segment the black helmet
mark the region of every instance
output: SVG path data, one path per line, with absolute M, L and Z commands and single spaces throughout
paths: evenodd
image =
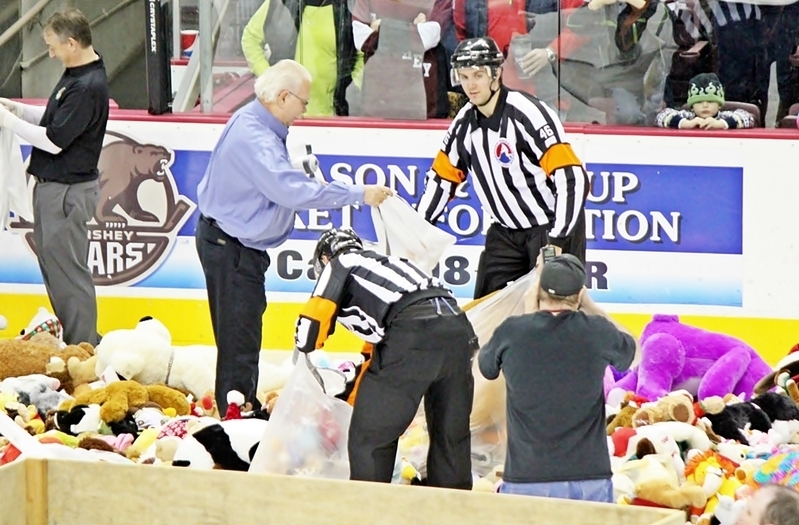
M 494 39 L 487 37 L 482 37 L 466 39 L 459 43 L 453 53 L 450 61 L 452 76 L 452 81 L 454 85 L 459 84 L 456 71 L 463 68 L 472 68 L 487 67 L 491 68 L 492 76 L 496 75 L 496 68 L 500 67 L 504 61 L 504 57 L 498 45 Z
M 325 255 L 330 259 L 342 253 L 350 251 L 363 249 L 363 244 L 359 236 L 350 228 L 344 228 L 338 229 L 332 228 L 323 232 L 317 243 L 313 257 L 314 271 L 317 280 L 325 267 L 321 256 Z

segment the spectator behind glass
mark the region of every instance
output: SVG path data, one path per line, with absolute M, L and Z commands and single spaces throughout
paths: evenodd
M 448 27 L 451 19 L 451 0 L 354 0 L 352 23 L 355 46 L 364 53 L 365 66 L 363 94 L 363 115 L 391 118 L 423 118 L 422 113 L 426 113 L 427 118 L 446 118 L 449 112 L 449 104 L 447 92 L 447 54 L 441 42 L 442 28 Z M 423 87 L 416 81 L 422 79 Z M 403 103 L 408 111 L 402 110 Z
M 716 49 L 718 57 L 718 77 L 727 88 L 729 100 L 754 104 L 759 107 L 761 115 L 765 115 L 770 75 L 765 63 L 765 43 L 766 33 L 759 6 L 748 3 L 727 2 L 722 0 L 707 0 L 712 11 L 716 38 Z
M 761 8 L 765 30 L 766 63 L 761 74 L 770 75 L 770 65 L 776 62 L 776 73 L 779 98 L 779 104 L 776 114 L 776 122 L 780 123 L 783 118 L 788 115 L 790 106 L 799 102 L 799 0 L 782 0 L 788 5 L 762 5 Z M 749 0 L 754 3 L 759 3 L 764 0 Z M 769 103 L 767 98 L 765 104 L 766 109 Z
M 535 23 L 535 14 L 558 13 L 558 2 L 551 0 L 453 0 L 453 20 L 458 41 L 487 36 L 495 40 L 506 58 L 513 59 L 511 55 L 511 42 L 518 39 L 519 49 L 524 51 L 519 66 L 527 67 L 527 72 L 515 67 L 506 67 L 503 73 L 503 84 L 509 88 L 536 94 L 536 86 L 531 77 L 538 71 L 548 64 L 553 54 L 546 51 L 546 47 L 533 49 L 532 41 L 527 36 Z M 552 32 L 549 47 L 550 51 L 570 44 L 559 41 L 557 33 L 558 26 L 556 17 L 547 17 L 539 28 L 546 32 Z M 562 11 L 584 5 L 582 0 L 564 0 L 561 5 Z
M 725 102 L 724 88 L 715 74 L 711 73 L 703 73 L 693 78 L 690 84 L 687 104 L 691 110 L 681 110 L 666 108 L 657 115 L 657 126 L 667 128 L 690 129 L 694 128 L 707 129 L 724 129 L 751 128 L 755 126 L 754 118 L 750 113 L 742 109 L 736 109 L 732 111 L 720 111 Z
M 286 0 L 285 4 L 279 0 L 266 0 L 251 18 L 243 32 L 241 42 L 243 52 L 254 75 L 259 76 L 273 64 L 282 59 L 288 58 L 296 60 L 307 68 L 314 80 L 312 84 L 306 115 L 310 117 L 331 116 L 345 116 L 349 114 L 346 92 L 347 88 L 353 81 L 359 85 L 363 66 L 362 54 L 358 53 L 353 41 L 350 11 L 346 0 Z

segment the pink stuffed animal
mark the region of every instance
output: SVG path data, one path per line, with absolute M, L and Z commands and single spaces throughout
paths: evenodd
M 656 314 L 644 330 L 641 337 L 642 360 L 640 364 L 615 382 L 609 389 L 620 388 L 626 391 L 632 391 L 648 400 L 656 400 L 674 390 L 685 389 L 700 400 L 713 396 L 723 397 L 727 394 L 743 395 L 744 399 L 751 399 L 756 382 L 773 371 L 754 349 L 742 341 L 730 336 L 705 330 L 680 323 L 678 316 Z

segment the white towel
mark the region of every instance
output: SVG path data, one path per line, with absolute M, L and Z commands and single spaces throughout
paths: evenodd
M 32 195 L 28 188 L 25 170 L 20 145 L 14 132 L 6 128 L 0 128 L 0 231 L 6 228 L 10 221 L 10 212 L 29 221 L 33 221 Z
M 387 255 L 394 255 L 408 259 L 415 263 L 425 272 L 430 273 L 439 262 L 445 251 L 451 246 L 455 244 L 456 237 L 429 223 L 401 197 L 396 195 L 386 199 L 380 206 L 371 208 L 377 240 L 377 250 Z

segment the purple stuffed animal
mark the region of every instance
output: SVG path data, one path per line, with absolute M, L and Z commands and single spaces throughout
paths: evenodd
M 744 395 L 745 399 L 751 399 L 754 387 L 759 380 L 772 372 L 772 368 L 762 359 L 754 349 L 742 341 L 733 337 L 681 324 L 678 316 L 656 314 L 644 330 L 640 339 L 642 355 L 641 363 L 615 382 L 610 389 L 619 388 L 625 391 L 632 391 L 648 400 L 656 400 L 675 390 L 685 389 L 700 400 L 713 396 L 723 396 L 727 394 Z

